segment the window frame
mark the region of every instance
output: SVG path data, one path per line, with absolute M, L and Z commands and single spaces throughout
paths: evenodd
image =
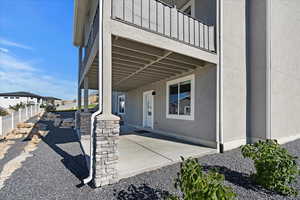
M 188 120 L 194 120 L 195 110 L 195 76 L 194 74 L 190 74 L 192 75 L 185 76 L 177 79 L 171 80 L 166 83 L 166 118 L 169 119 Z M 191 81 L 191 103 L 190 107 L 191 113 L 190 115 L 180 115 L 178 111 L 178 114 L 169 114 L 169 103 L 170 93 L 169 95 L 170 90 L 170 86 L 176 84 L 180 85 L 179 84 L 186 81 Z M 180 105 L 180 103 L 178 103 L 178 108 Z M 180 86 L 179 89 L 180 91 Z M 179 112 L 179 109 L 178 110 Z
M 126 98 L 125 94 L 121 94 L 123 95 L 118 95 L 117 98 L 117 110 L 119 115 L 125 115 L 126 113 Z M 121 107 L 119 107 L 120 103 L 120 98 L 122 98 L 123 96 L 124 102 L 124 112 L 122 112 L 124 113 L 120 112 L 119 108 Z

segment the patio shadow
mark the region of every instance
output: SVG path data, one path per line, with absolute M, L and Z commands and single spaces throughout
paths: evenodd
M 114 194 L 115 197 L 116 195 L 117 200 L 158 200 L 163 199 L 169 195 L 169 192 L 158 189 L 155 189 L 145 184 L 144 184 L 140 186 L 131 185 L 126 189 L 128 190 L 123 190 L 119 192 Z
M 211 170 L 215 170 L 221 174 L 222 174 L 225 176 L 225 180 L 232 183 L 233 184 L 244 188 L 248 190 L 252 190 L 258 192 L 256 191 L 261 191 L 267 194 L 274 194 L 274 192 L 268 190 L 263 188 L 255 183 L 248 174 L 235 171 L 223 166 L 214 165 L 212 166 L 207 165 L 203 165 L 203 170 L 206 171 Z
M 43 141 L 45 143 L 55 152 L 60 156 L 62 157 L 61 161 L 64 166 L 75 176 L 81 181 L 86 177 L 87 177 L 89 172 L 86 163 L 84 155 L 80 154 L 74 156 L 70 154 L 63 149 L 58 146 L 58 144 L 74 143 L 78 143 L 80 146 L 79 141 L 72 129 L 73 128 L 62 128 L 54 127 L 52 123 L 52 122 L 43 121 L 48 125 L 49 132 L 46 136 L 41 138 Z M 63 119 L 64 118 L 69 117 L 64 113 L 60 113 Z M 71 115 L 68 112 L 67 115 Z M 70 146 L 67 148 L 71 148 Z

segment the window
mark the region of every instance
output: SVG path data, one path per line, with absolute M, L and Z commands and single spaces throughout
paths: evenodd
M 14 97 L 17 99 L 19 99 L 19 97 Z
M 167 82 L 167 118 L 177 119 L 188 120 L 194 120 L 194 81 L 195 77 L 194 75 L 190 75 L 185 77 L 174 80 Z
M 10 97 L 10 99 L 14 99 L 14 97 Z
M 118 98 L 118 114 L 125 114 L 125 95 L 119 95 Z
M 7 95 L 6 97 L 5 95 L 4 99 L 8 99 Z

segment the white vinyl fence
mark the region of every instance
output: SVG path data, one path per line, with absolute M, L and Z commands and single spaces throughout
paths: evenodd
M 0 136 L 4 136 L 6 135 L 15 128 L 16 128 L 18 123 L 23 122 L 24 122 L 40 113 L 42 110 L 39 104 L 34 105 L 28 106 L 23 109 L 19 109 L 19 111 L 16 111 L 8 115 L 0 117 Z

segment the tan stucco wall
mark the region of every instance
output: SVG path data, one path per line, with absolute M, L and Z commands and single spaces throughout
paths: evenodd
M 250 120 L 248 124 L 248 137 L 254 140 L 268 138 L 268 123 L 267 119 L 268 113 L 268 103 L 270 106 L 270 135 L 272 139 L 277 139 L 281 142 L 289 141 L 288 138 L 295 139 L 300 136 L 300 83 L 299 85 L 300 75 L 299 62 L 300 40 L 299 35 L 300 27 L 299 23 L 300 19 L 300 2 L 297 0 L 272 0 L 268 2 L 267 0 L 250 0 L 248 3 L 248 53 L 248 83 L 250 83 L 248 87 L 248 113 Z M 267 99 L 268 89 L 270 89 L 270 97 Z M 267 9 L 271 12 L 267 15 Z M 270 69 L 268 71 L 268 62 Z M 267 45 L 269 40 L 270 46 Z M 269 75 L 270 81 L 267 80 Z M 299 135 L 296 137 L 292 136 Z
M 284 137 L 292 136 L 300 133 L 300 58 L 299 54 L 300 50 L 300 39 L 299 35 L 300 31 L 300 0 L 272 0 L 271 3 L 271 61 L 271 106 L 271 136 L 278 139 Z
M 154 97 L 154 129 L 185 137 L 194 138 L 195 142 L 208 141 L 214 144 L 216 140 L 216 67 L 212 66 L 202 69 L 198 69 L 194 72 L 195 76 L 195 120 L 191 121 L 187 120 L 169 119 L 166 118 L 166 81 L 162 81 L 152 84 L 127 92 L 126 97 L 126 111 L 125 120 L 127 124 L 142 126 L 143 114 L 143 92 L 150 90 L 153 90 L 157 93 Z
M 267 99 L 266 80 L 266 67 L 267 63 L 266 40 L 266 1 L 258 0 L 248 0 L 247 3 L 247 80 L 248 78 L 247 85 L 248 92 L 247 95 L 248 99 L 247 100 L 247 124 L 248 122 L 247 131 L 247 136 L 250 140 L 265 139 L 266 137 L 266 103 Z
M 245 13 L 246 9 L 245 4 L 245 0 L 223 0 L 221 15 L 222 20 L 221 23 L 222 32 L 221 37 L 222 38 L 221 45 L 223 54 L 222 57 L 222 89 L 223 93 L 222 98 L 222 123 L 223 137 L 225 144 L 228 142 L 237 141 L 238 146 L 240 141 L 246 138 L 246 39 L 246 34 Z

